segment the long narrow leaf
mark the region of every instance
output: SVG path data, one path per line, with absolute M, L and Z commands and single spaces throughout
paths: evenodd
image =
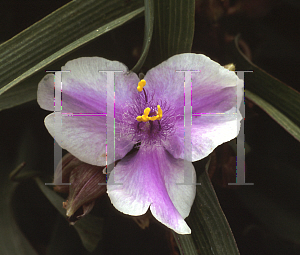
M 253 73 L 245 75 L 245 89 L 247 89 L 246 96 L 265 111 L 288 132 L 298 140 L 300 135 L 300 93 L 272 76 L 248 60 L 239 48 L 238 43 L 239 36 L 237 36 L 232 47 L 232 53 L 236 62 L 237 70 L 253 70 Z
M 144 63 L 148 54 L 148 53 L 150 46 L 153 32 L 154 12 L 154 4 L 153 0 L 145 0 L 145 23 L 144 40 L 142 53 L 140 58 L 137 63 L 132 69 L 133 72 L 138 73 L 139 69 L 140 70 Z
M 268 115 L 276 121 L 288 132 L 296 139 L 300 142 L 300 127 L 298 126 L 294 123 L 286 116 L 269 103 L 253 93 L 247 90 L 245 90 L 245 96 L 258 106 L 264 110 Z
M 73 42 L 61 49 L 54 53 L 31 68 L 17 78 L 9 84 L 2 89 L 10 87 L 10 89 L 3 94 L 0 93 L 0 110 L 7 109 L 27 102 L 33 100 L 35 100 L 37 96 L 36 92 L 38 82 L 43 78 L 39 76 L 25 81 L 25 84 L 19 82 L 36 72 L 36 70 L 39 70 L 68 53 L 111 30 L 123 24 L 131 19 L 135 17 L 144 11 L 144 7 L 141 7 L 113 21 L 108 23 Z
M 75 224 L 74 226 L 79 235 L 81 239 L 83 244 L 87 250 L 91 252 L 97 247 L 98 243 L 102 238 L 102 231 L 103 219 L 89 214 L 84 217 Z M 47 187 L 39 178 L 34 178 L 37 184 L 43 193 L 55 208 L 65 217 L 66 211 L 62 206 L 63 198 L 61 197 L 52 190 Z
M 67 4 L 1 45 L 0 46 L 0 95 L 15 85 L 67 53 L 103 33 L 99 28 L 109 30 L 118 26 L 120 22 L 119 18 L 136 10 L 136 12 L 131 14 L 131 18 L 143 11 L 138 9 L 143 7 L 143 1 L 139 0 L 134 0 L 127 2 L 120 0 L 113 0 L 109 1 L 101 0 L 77 0 Z M 92 32 L 94 33 L 87 35 Z
M 217 255 L 222 255 L 227 254 L 234 255 L 239 253 L 236 243 L 226 218 L 222 210 L 206 170 L 208 169 L 209 161 L 205 167 L 203 165 L 203 161 L 195 162 L 195 167 L 199 170 L 201 170 L 201 174 L 198 177 L 198 182 L 202 184 L 197 186 L 196 196 L 190 215 L 187 220 L 192 230 L 192 238 L 199 254 L 208 255 L 212 254 Z
M 149 59 L 152 67 L 158 64 L 176 54 L 191 52 L 194 33 L 195 0 L 168 0 L 164 1 L 154 0 L 154 26 L 152 42 L 149 54 Z

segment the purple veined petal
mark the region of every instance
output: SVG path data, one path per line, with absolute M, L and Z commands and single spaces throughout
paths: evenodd
M 145 78 L 147 82 L 149 90 L 155 91 L 156 96 L 160 96 L 173 105 L 176 115 L 176 131 L 173 137 L 166 141 L 162 141 L 163 146 L 176 158 L 184 158 L 184 87 L 183 83 L 184 79 L 184 73 L 176 73 L 176 71 L 200 70 L 200 72 L 192 72 L 192 113 L 200 115 L 192 117 L 192 146 L 185 150 L 192 150 L 192 160 L 195 161 L 203 158 L 219 145 L 232 139 L 238 135 L 241 116 L 237 109 L 240 105 L 243 93 L 243 81 L 238 79 L 237 75 L 233 72 L 226 69 L 204 55 L 187 53 L 174 56 L 149 71 Z M 185 84 L 186 90 L 190 84 L 187 80 Z
M 81 161 L 94 165 L 102 166 L 106 165 L 106 130 L 112 130 L 114 127 L 107 127 L 106 122 L 106 116 L 70 116 L 62 115 L 62 142 L 57 142 L 62 148 L 67 150 Z M 126 138 L 119 141 L 116 138 L 115 145 L 115 160 L 121 159 L 132 149 L 134 142 L 126 140 Z M 55 138 L 54 112 L 45 118 L 45 125 L 51 135 Z M 120 136 L 118 129 L 116 127 L 116 136 Z M 114 162 L 108 162 L 109 165 Z
M 63 71 L 72 71 L 62 73 L 62 113 L 106 113 L 106 101 L 107 73 L 98 71 L 124 71 L 121 73 L 115 73 L 115 83 L 118 93 L 118 100 L 121 105 L 125 94 L 130 95 L 130 88 L 136 87 L 139 80 L 136 74 L 132 73 L 128 73 L 128 68 L 123 64 L 116 61 L 112 61 L 98 57 L 83 57 L 68 62 L 62 68 Z M 37 96 L 39 105 L 44 109 L 51 111 L 54 110 L 53 88 L 54 76 L 53 74 L 48 74 L 39 82 Z M 109 99 L 114 101 L 114 98 Z
M 97 57 L 74 59 L 66 63 L 62 70 L 69 70 L 72 72 L 66 73 L 62 73 L 62 129 L 63 141 L 61 147 L 67 150 L 84 162 L 97 165 L 106 165 L 106 132 L 113 132 L 113 127 L 106 127 L 106 105 L 107 73 L 98 71 L 123 71 L 115 73 L 115 116 L 109 116 L 109 118 L 116 117 L 115 138 L 115 160 L 122 158 L 131 150 L 135 142 L 134 142 L 131 137 L 121 136 L 121 127 L 117 124 L 123 112 L 123 107 L 128 98 L 130 98 L 135 91 L 139 80 L 136 74 L 130 73 L 125 65 L 116 61 L 111 61 Z M 54 74 L 47 74 L 40 82 L 38 88 L 38 102 L 41 107 L 47 110 L 54 111 L 54 95 L 53 91 L 54 79 Z M 49 115 L 45 120 L 46 127 L 52 136 L 54 136 L 54 122 L 53 115 Z M 87 113 L 90 115 L 72 116 L 67 116 L 66 112 L 78 114 Z M 101 116 L 91 116 L 99 113 L 105 115 Z M 114 98 L 109 98 L 110 102 L 114 102 Z
M 242 117 L 239 111 L 237 113 L 235 106 L 232 109 L 222 114 L 204 114 L 192 117 L 192 131 L 191 129 L 192 146 L 188 148 L 184 148 L 184 123 L 182 117 L 177 123 L 177 128 L 173 138 L 163 143 L 163 146 L 176 158 L 184 158 L 184 149 L 188 150 L 188 153 L 192 153 L 192 161 L 200 160 L 207 156 L 218 146 L 224 143 L 233 139 L 238 135 L 240 127 L 240 122 Z
M 118 185 L 111 183 L 109 178 L 107 189 L 108 194 L 114 207 L 125 214 L 136 216 L 145 214 L 149 207 L 154 217 L 159 221 L 176 232 L 182 234 L 190 234 L 191 230 L 184 220 L 189 214 L 193 202 L 195 197 L 196 189 L 194 185 L 178 185 L 175 183 L 183 183 L 184 177 L 184 160 L 174 158 L 162 147 L 141 147 L 137 153 L 127 156 L 119 162 L 117 166 L 113 169 L 115 183 L 122 183 L 122 185 Z M 193 183 L 196 179 L 195 169 L 192 164 L 188 162 L 189 170 L 193 175 Z
M 155 91 L 156 96 L 159 96 L 173 103 L 177 113 L 183 116 L 184 96 L 184 73 L 179 71 L 200 70 L 200 72 L 192 72 L 192 100 L 193 112 L 224 112 L 230 110 L 231 106 L 228 101 L 236 100 L 235 98 L 236 93 L 237 77 L 235 73 L 226 69 L 216 62 L 201 54 L 186 53 L 186 54 L 175 55 L 147 72 L 145 79 L 147 82 L 147 89 Z M 186 87 L 190 85 L 188 81 L 186 81 Z

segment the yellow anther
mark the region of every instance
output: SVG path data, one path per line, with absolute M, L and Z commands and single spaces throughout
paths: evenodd
M 148 117 L 149 114 L 151 110 L 148 106 L 144 111 L 144 115 Z
M 151 110 L 148 106 L 145 110 L 144 108 L 144 114 L 141 116 L 137 116 L 137 121 L 141 122 L 141 121 L 145 122 L 149 120 L 149 117 L 148 116 Z
M 137 118 L 137 121 L 141 122 L 142 120 L 142 116 L 137 116 L 136 120 Z
M 144 114 L 142 116 L 138 116 L 136 117 L 137 121 L 142 122 L 140 121 L 146 122 L 150 120 L 152 121 L 159 120 L 162 118 L 162 113 L 163 113 L 161 109 L 160 105 L 157 105 L 158 111 L 157 110 L 157 115 L 155 116 L 148 117 L 150 116 L 148 116 L 151 110 L 148 106 L 144 111 Z
M 149 120 L 154 121 L 158 119 L 158 115 L 156 116 L 149 117 Z
M 158 111 L 158 116 L 157 114 L 158 118 L 156 119 L 160 120 L 162 117 L 162 113 L 163 113 L 160 106 L 161 105 L 157 105 Z
M 144 79 L 142 80 L 138 83 L 137 89 L 140 93 L 142 91 L 144 86 L 146 85 L 146 81 Z

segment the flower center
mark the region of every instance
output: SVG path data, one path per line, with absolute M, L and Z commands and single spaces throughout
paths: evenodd
M 174 134 L 176 117 L 174 109 L 164 100 L 160 99 L 158 94 L 153 91 L 149 91 L 144 89 L 146 82 L 145 80 L 141 80 L 138 84 L 137 89 L 139 93 L 136 97 L 132 98 L 132 102 L 127 102 L 125 107 L 126 111 L 124 112 L 121 124 L 122 135 L 131 136 L 133 140 L 141 142 L 141 145 L 158 145 L 169 137 Z

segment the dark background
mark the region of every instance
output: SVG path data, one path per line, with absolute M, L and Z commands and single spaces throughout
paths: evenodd
M 262 254 L 279 255 L 300 254 L 300 209 L 299 205 L 300 179 L 299 169 L 300 163 L 300 144 L 265 113 L 251 102 L 246 99 L 245 139 L 249 149 L 246 150 L 246 182 L 254 182 L 254 186 L 231 187 L 225 184 L 233 178 L 231 166 L 223 155 L 233 156 L 231 146 L 221 145 L 214 155 L 216 162 L 214 173 L 210 174 L 222 207 L 231 227 L 242 255 Z M 227 50 L 227 46 L 236 34 L 241 34 L 242 43 L 241 48 L 251 61 L 277 78 L 299 91 L 299 82 L 298 73 L 300 54 L 299 50 L 300 6 L 298 1 L 273 1 L 269 0 L 233 1 L 202 0 L 196 2 L 196 13 L 193 52 L 203 53 L 222 64 L 227 64 L 231 62 L 230 54 Z M 53 140 L 44 127 L 43 119 L 49 113 L 41 109 L 35 101 L 11 109 L 0 112 L 1 166 L 1 178 L 7 178 L 9 172 L 22 162 L 28 162 L 26 166 L 42 172 L 44 176 L 51 177 L 53 169 Z M 60 252 L 55 254 L 84 254 L 84 250 L 76 233 L 49 203 L 32 181 L 20 184 L 13 197 L 12 206 L 15 218 L 21 229 L 30 242 L 40 254 L 46 254 L 46 250 L 54 243 Z M 152 220 L 149 228 L 142 231 L 133 220 L 117 212 L 111 205 L 108 199 L 105 195 L 94 209 L 105 217 L 104 238 L 101 250 L 106 254 L 176 254 L 177 251 L 171 234 L 165 227 Z M 131 69 L 136 62 L 142 47 L 144 22 L 142 17 L 102 36 L 64 58 L 65 62 L 80 56 L 99 56 L 123 62 Z M 69 1 L 34 0 L 36 1 L 0 1 L 0 42 L 4 42 Z M 247 75 L 244 86 L 247 87 Z

